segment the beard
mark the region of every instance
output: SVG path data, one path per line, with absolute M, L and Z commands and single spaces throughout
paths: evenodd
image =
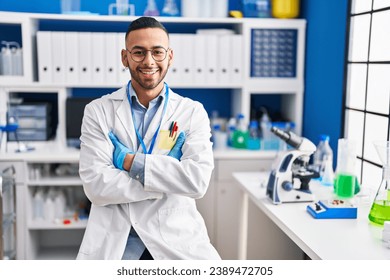
M 158 71 L 154 74 L 152 78 L 148 78 L 142 77 L 142 75 L 138 69 L 138 67 L 134 70 L 130 68 L 131 80 L 133 80 L 143 88 L 147 90 L 151 90 L 155 88 L 160 85 L 163 81 L 168 71 L 168 67 L 163 71 L 161 67 L 158 67 Z

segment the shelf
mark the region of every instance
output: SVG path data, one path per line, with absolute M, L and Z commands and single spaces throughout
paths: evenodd
M 0 76 L 0 80 L 3 87 L 17 87 L 21 89 L 25 88 L 28 89 L 51 89 L 56 90 L 59 88 L 114 88 L 114 89 L 123 87 L 126 84 L 111 84 L 107 83 L 103 84 L 84 84 L 50 83 L 33 82 L 33 83 L 26 82 L 24 78 L 13 79 L 4 79 L 2 82 L 2 76 Z M 216 89 L 238 89 L 242 87 L 242 84 L 232 83 L 223 84 L 223 85 L 217 83 L 215 84 L 196 84 L 180 83 L 180 81 L 176 83 L 169 83 L 171 88 L 199 89 L 209 89 L 207 88 Z
M 58 176 L 60 177 L 43 178 L 34 180 L 29 180 L 27 183 L 28 186 L 82 186 L 83 184 L 80 178 L 74 177 L 65 177 L 67 176 L 62 177 Z
M 76 259 L 79 248 L 80 247 L 74 246 L 70 246 L 62 247 L 64 246 L 60 246 L 56 247 L 49 247 L 41 248 L 38 253 L 36 257 L 36 260 L 74 260 Z
M 5 251 L 4 254 L 3 260 L 14 260 L 16 257 L 16 251 L 14 250 L 10 251 Z
M 26 17 L 35 20 L 61 20 L 84 21 L 99 21 L 124 22 L 128 23 L 140 17 L 138 16 L 121 16 L 88 14 L 76 15 L 59 14 L 39 13 L 31 13 L 9 12 L 0 12 L 0 17 L 7 16 L 10 18 L 9 21 L 14 17 L 13 22 L 20 22 L 19 18 L 20 19 Z M 177 23 L 222 24 L 241 24 L 244 22 L 267 22 L 271 24 L 284 24 L 288 27 L 291 23 L 291 20 L 287 19 L 264 18 L 262 19 L 240 18 L 230 18 L 226 17 L 222 18 L 210 18 L 172 17 L 165 17 L 159 16 L 155 18 L 159 21 L 165 23 Z
M 33 230 L 58 230 L 79 229 L 85 229 L 87 224 L 87 220 L 81 220 L 77 221 L 77 222 L 72 220 L 72 222 L 71 223 L 66 225 L 62 224 L 57 224 L 52 222 L 40 221 L 30 221 L 28 227 L 28 229 Z

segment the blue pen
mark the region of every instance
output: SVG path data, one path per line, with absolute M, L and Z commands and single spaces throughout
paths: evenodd
M 170 133 L 169 132 L 169 137 L 172 137 L 173 130 L 175 121 L 172 121 L 172 122 L 169 129 Z

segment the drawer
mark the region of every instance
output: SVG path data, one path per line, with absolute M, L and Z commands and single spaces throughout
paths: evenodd
M 18 119 L 19 129 L 46 129 L 48 126 L 48 119 L 46 118 L 25 117 L 19 117 Z
M 19 141 L 45 141 L 49 139 L 51 135 L 50 134 L 48 130 L 27 129 L 18 129 L 17 132 L 17 136 Z M 15 133 L 9 133 L 8 136 L 8 141 L 16 141 L 16 138 Z
M 50 109 L 50 104 L 23 104 L 19 105 L 14 105 L 10 106 L 10 110 L 9 114 L 10 116 L 19 117 L 47 117 Z
M 270 170 L 274 159 L 249 159 L 245 160 L 215 160 L 215 168 L 216 172 L 215 173 L 216 180 L 220 181 L 223 180 L 227 180 L 229 181 L 234 179 L 232 175 L 233 172 L 257 172 Z

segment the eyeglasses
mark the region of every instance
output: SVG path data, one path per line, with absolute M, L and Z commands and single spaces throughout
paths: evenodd
M 164 60 L 166 57 L 169 49 L 170 48 L 166 49 L 162 47 L 157 47 L 150 50 L 143 49 L 139 48 L 135 48 L 130 51 L 127 49 L 126 49 L 130 54 L 133 61 L 137 62 L 141 62 L 145 59 L 146 55 L 147 52 L 150 51 L 153 58 L 156 62 L 160 62 Z

